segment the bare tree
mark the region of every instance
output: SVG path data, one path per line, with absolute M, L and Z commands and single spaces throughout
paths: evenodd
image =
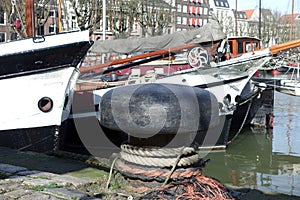
M 107 14 L 108 22 L 111 32 L 118 38 L 125 38 L 131 35 L 134 23 L 138 23 L 142 29 L 142 36 L 151 35 L 161 35 L 166 27 L 168 27 L 171 22 L 172 18 L 172 8 L 171 4 L 169 4 L 162 0 L 143 0 L 139 1 L 133 0 L 109 0 L 107 4 Z
M 81 30 L 85 30 L 90 29 L 99 21 L 100 21 L 98 17 L 101 13 L 101 9 L 97 9 L 102 5 L 99 0 L 70 0 L 72 3 L 77 19 L 78 25 Z
M 138 1 L 134 0 L 126 0 L 128 1 L 120 0 L 110 0 L 108 3 L 108 18 L 110 29 L 114 35 L 118 38 L 125 38 L 129 36 L 132 30 L 133 25 L 137 15 Z
M 140 1 L 138 22 L 142 29 L 142 35 L 145 37 L 146 33 L 152 35 L 152 36 L 157 35 L 162 35 L 163 33 L 164 28 L 168 27 L 169 25 L 172 21 L 172 5 L 170 2 L 169 4 L 162 0 L 144 0 Z

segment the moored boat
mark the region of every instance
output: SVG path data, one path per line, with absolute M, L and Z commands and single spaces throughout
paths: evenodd
M 284 79 L 280 80 L 279 84 L 280 85 L 276 86 L 276 90 L 283 93 L 295 96 L 300 96 L 300 83 L 299 78 L 294 80 L 292 79 Z
M 148 145 L 161 143 L 160 147 L 173 141 L 177 131 L 170 129 L 172 121 L 175 129 L 179 127 L 179 132 L 190 132 L 182 137 L 177 145 L 191 145 L 202 148 L 226 148 L 229 130 L 233 113 L 236 109 L 238 104 L 245 100 L 242 96 L 242 92 L 254 73 L 269 60 L 271 53 L 267 50 L 254 53 L 250 52 L 238 57 L 223 61 L 216 59 L 214 52 L 217 48 L 221 51 L 225 47 L 219 46 L 226 37 L 217 27 L 210 27 L 217 24 L 213 23 L 207 25 L 192 33 L 184 32 L 177 38 L 173 35 L 154 38 L 142 38 L 143 42 L 152 44 L 153 51 L 117 60 L 91 67 L 83 68 L 81 77 L 88 77 L 88 71 L 100 70 L 104 73 L 111 73 L 115 79 L 118 71 L 125 70 L 120 74 L 125 75 L 125 71 L 131 68 L 131 72 L 127 79 L 110 81 L 96 82 L 90 77 L 86 80 L 82 78 L 77 85 L 77 94 L 82 97 L 82 93 L 89 94 L 90 106 L 85 114 L 82 106 L 74 104 L 71 118 L 74 122 L 76 129 L 79 121 L 88 118 L 92 121 L 99 118 L 98 134 L 103 133 L 110 141 L 118 146 L 125 142 Z M 114 51 L 120 50 L 124 51 L 124 41 L 129 49 L 135 49 L 133 45 L 137 45 L 144 50 L 139 40 L 122 40 L 120 41 L 100 41 L 90 50 L 106 52 L 108 48 Z M 134 116 L 121 117 L 126 127 L 120 126 L 118 119 L 128 110 L 129 106 L 128 102 L 130 98 L 142 100 L 138 102 L 130 104 L 135 111 Z M 158 97 L 163 97 L 166 91 L 158 88 L 167 88 L 169 92 L 168 97 L 175 96 L 179 104 L 180 109 L 167 98 L 161 98 L 159 102 L 153 100 Z M 78 132 L 79 136 L 87 148 L 96 148 L 94 141 L 87 141 L 86 134 Z M 204 126 L 200 119 L 204 113 L 211 113 L 205 119 L 209 126 Z M 192 131 L 187 128 L 192 119 L 198 121 Z M 185 60 L 173 60 L 178 55 L 186 55 Z M 201 104 L 201 101 L 214 102 L 212 106 Z M 165 43 L 171 44 L 173 40 L 177 43 L 173 46 L 160 46 Z M 121 91 L 122 95 L 117 98 L 113 95 Z M 133 106 L 143 105 L 144 111 Z M 184 109 L 197 112 L 186 114 Z M 128 92 L 135 89 L 141 93 L 134 93 Z M 174 116 L 168 124 L 168 116 Z M 181 106 L 179 102 L 190 102 Z M 165 117 L 166 124 L 162 124 Z M 141 119 L 148 119 L 147 123 Z M 157 48 L 153 43 L 159 44 Z M 146 129 L 149 125 L 153 128 Z M 182 38 L 188 40 L 182 42 Z M 114 105 L 108 105 L 113 101 Z M 192 91 L 187 95 L 187 91 Z M 173 115 L 179 111 L 178 115 Z M 132 121 L 132 117 L 137 121 Z M 129 45 L 130 41 L 134 44 Z M 204 97 L 200 95 L 205 93 Z M 200 96 L 204 98 L 196 98 Z
M 37 36 L 33 35 L 23 39 L 0 44 L 0 89 L 3 95 L 0 101 L 0 108 L 1 112 L 0 121 L 1 125 L 0 130 L 0 146 L 4 146 L 19 149 L 41 151 L 45 151 L 52 150 L 58 142 L 59 127 L 69 116 L 75 86 L 79 73 L 79 67 L 91 44 L 89 37 L 89 31 L 76 31 L 67 33 L 61 33 L 53 35 Z

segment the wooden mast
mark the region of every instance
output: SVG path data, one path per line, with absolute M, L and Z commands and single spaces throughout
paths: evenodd
M 62 20 L 61 22 L 62 18 L 62 10 L 61 3 L 62 5 L 62 0 L 58 0 L 57 5 L 58 3 L 58 32 L 62 32 Z
M 26 33 L 27 37 L 31 37 L 35 36 L 35 25 L 34 8 L 34 0 L 26 0 Z

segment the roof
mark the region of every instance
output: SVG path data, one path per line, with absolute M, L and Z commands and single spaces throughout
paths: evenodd
M 228 40 L 243 39 L 247 39 L 255 41 L 260 41 L 260 39 L 256 37 L 248 36 L 232 36 L 228 37 Z
M 249 19 L 250 19 L 253 13 L 254 13 L 254 9 L 250 9 L 252 10 L 242 10 L 246 15 L 248 20 Z
M 240 19 L 247 19 L 246 13 L 243 11 L 237 11 L 237 18 Z M 236 12 L 236 10 L 234 9 L 230 10 L 232 11 L 234 16 L 235 16 Z
M 262 16 L 273 16 L 273 15 L 270 9 L 266 9 L 262 8 L 261 10 Z
M 248 20 L 258 18 L 259 14 L 259 9 L 257 8 L 255 9 L 243 10 L 241 10 L 245 13 Z M 265 21 L 270 21 L 274 20 L 274 17 L 270 9 L 266 9 L 262 8 L 261 11 L 262 20 Z
M 237 14 L 238 15 L 238 19 L 247 19 L 246 13 L 242 11 L 238 11 Z
M 228 0 L 213 0 L 215 8 L 216 7 L 230 8 L 229 7 L 229 5 Z
M 296 20 L 295 19 L 300 16 L 298 15 L 300 14 L 284 14 L 286 15 L 282 15 L 279 19 L 278 23 L 281 24 L 285 24 L 289 23 L 287 24 L 291 23 L 292 19 Z

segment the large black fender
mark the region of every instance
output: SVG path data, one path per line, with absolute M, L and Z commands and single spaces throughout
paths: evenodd
M 115 134 L 119 132 L 138 138 L 147 138 L 162 134 L 185 134 L 196 133 L 200 131 L 206 130 L 219 124 L 219 104 L 214 94 L 206 90 L 199 88 L 176 84 L 162 84 L 151 83 L 147 84 L 129 85 L 109 90 L 101 98 L 99 106 L 99 115 L 98 120 L 105 130 L 111 130 L 110 134 Z

